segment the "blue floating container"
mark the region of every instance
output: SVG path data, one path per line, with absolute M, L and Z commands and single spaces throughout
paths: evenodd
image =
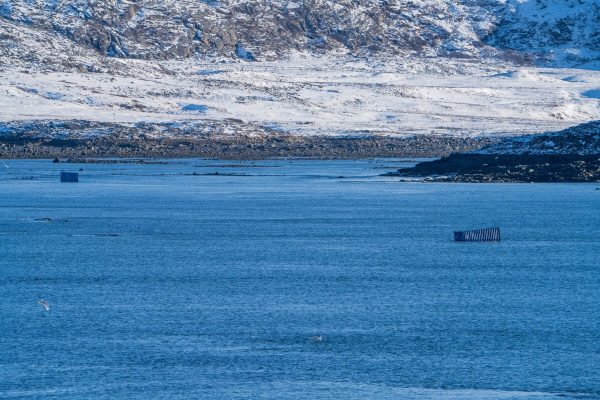
M 487 228 L 485 229 L 474 230 L 464 231 L 458 231 L 454 232 L 454 237 L 455 241 L 460 242 L 497 242 L 501 241 L 500 228 Z
M 74 183 L 78 182 L 78 173 L 70 172 L 61 172 L 61 182 L 65 182 Z

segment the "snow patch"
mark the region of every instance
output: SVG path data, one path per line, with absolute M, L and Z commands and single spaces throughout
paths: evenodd
M 600 89 L 596 89 L 592 90 L 588 90 L 582 93 L 582 96 L 589 98 L 598 99 L 600 99 Z
M 42 96 L 50 100 L 63 100 L 65 97 L 66 96 L 62 93 L 56 92 L 47 92 Z
M 207 69 L 209 70 L 201 70 L 197 72 L 197 74 L 203 76 L 217 75 L 227 72 L 223 70 Z
M 188 104 L 182 107 L 182 111 L 193 112 L 205 113 L 210 108 L 204 105 L 194 104 Z

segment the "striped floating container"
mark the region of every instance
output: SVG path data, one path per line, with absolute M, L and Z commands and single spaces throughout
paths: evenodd
M 460 231 L 454 232 L 454 237 L 455 241 L 460 242 L 496 242 L 501 241 L 500 228 L 487 228 L 485 229 L 474 230 L 466 231 Z

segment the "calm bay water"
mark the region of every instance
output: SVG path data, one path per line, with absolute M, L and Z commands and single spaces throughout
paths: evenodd
M 44 161 L 8 161 L 0 167 L 0 398 L 195 399 L 599 399 L 600 393 L 600 194 L 594 185 L 541 184 L 523 185 L 499 184 L 480 185 L 404 183 L 377 176 L 402 164 L 399 160 L 343 162 L 312 161 L 241 163 L 189 160 L 160 165 L 59 165 Z M 505 241 L 498 244 L 459 244 L 452 242 L 452 230 L 501 225 Z M 58 170 L 83 168 L 79 184 L 58 184 Z M 36 302 L 43 298 L 51 304 L 48 312 Z M 324 336 L 318 343 L 311 336 Z

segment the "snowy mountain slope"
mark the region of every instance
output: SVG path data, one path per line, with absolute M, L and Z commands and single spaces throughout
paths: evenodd
M 280 57 L 291 51 L 314 51 L 341 50 L 359 53 L 383 52 L 389 55 L 409 50 L 432 55 L 444 54 L 463 55 L 478 54 L 483 45 L 472 26 L 484 31 L 491 28 L 485 21 L 492 11 L 470 3 L 451 5 L 444 1 L 426 0 L 417 2 L 405 0 L 393 1 L 342 0 L 334 2 L 323 0 L 292 1 L 240 0 L 205 1 L 189 0 L 0 0 L 0 16 L 9 24 L 64 37 L 82 46 L 93 49 L 104 55 L 148 59 L 183 58 L 196 54 L 215 54 L 233 56 L 238 48 L 247 49 L 257 56 L 264 58 Z M 28 37 L 25 33 L 20 39 L 27 43 Z
M 459 57 L 497 57 L 521 61 L 532 59 L 547 65 L 573 66 L 600 60 L 600 0 L 466 0 L 459 2 L 440 0 L 341 0 L 333 2 L 325 0 L 68 0 L 0 0 L 0 64 L 15 56 L 17 61 L 40 59 L 40 55 L 49 55 L 68 64 L 68 55 L 92 51 L 103 56 L 144 59 L 181 59 L 199 55 L 268 59 L 285 58 L 290 52 L 333 53 L 347 53 L 364 56 L 390 56 L 405 55 Z
M 65 39 L 103 55 L 148 59 L 185 58 L 197 54 L 256 56 L 263 59 L 281 57 L 292 51 L 322 52 L 336 50 L 360 55 L 414 53 L 419 55 L 465 57 L 499 54 L 497 50 L 537 54 L 543 59 L 571 63 L 594 60 L 600 55 L 600 0 L 468 0 L 457 2 L 438 0 L 340 0 L 335 2 L 324 0 L 222 0 L 218 1 L 180 0 L 0 0 L 0 48 L 28 47 L 40 31 L 56 40 Z M 22 31 L 16 36 L 14 29 Z

